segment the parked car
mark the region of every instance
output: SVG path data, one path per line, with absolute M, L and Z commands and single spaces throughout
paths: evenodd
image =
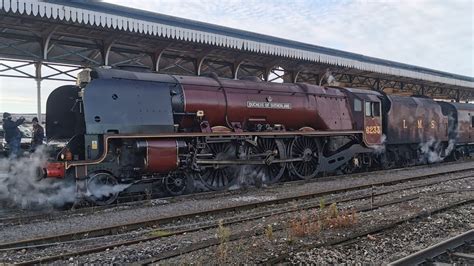
M 20 128 L 21 136 L 21 146 L 22 151 L 29 151 L 31 146 L 31 140 L 32 134 L 31 130 L 27 127 L 23 125 L 18 126 L 19 130 Z M 0 156 L 8 156 L 9 150 L 8 144 L 5 140 L 5 133 L 3 129 L 4 128 L 0 126 Z

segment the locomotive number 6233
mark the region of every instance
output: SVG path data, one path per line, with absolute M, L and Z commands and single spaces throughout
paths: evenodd
M 379 126 L 366 126 L 365 130 L 366 134 L 381 134 L 381 127 Z

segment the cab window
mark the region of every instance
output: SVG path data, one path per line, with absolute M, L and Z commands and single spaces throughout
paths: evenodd
M 372 109 L 371 102 L 365 102 L 365 113 L 367 117 L 371 117 L 372 115 Z
M 354 111 L 362 111 L 362 104 L 361 100 L 357 99 L 354 99 Z
M 378 117 L 380 117 L 380 103 L 378 102 L 373 102 L 372 105 L 373 109 L 372 113 L 373 111 L 373 116 Z
M 365 111 L 366 117 L 380 117 L 380 102 L 365 102 Z

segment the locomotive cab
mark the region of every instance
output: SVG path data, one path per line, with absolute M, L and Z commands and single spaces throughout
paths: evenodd
M 344 88 L 348 96 L 352 111 L 354 122 L 354 129 L 364 131 L 364 142 L 369 146 L 382 144 L 382 127 L 381 102 L 380 98 L 382 95 L 377 92 L 369 90 L 350 88 Z

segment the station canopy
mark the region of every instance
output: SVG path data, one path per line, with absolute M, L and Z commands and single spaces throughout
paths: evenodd
M 474 78 L 352 53 L 254 33 L 130 8 L 94 1 L 68 1 L 0 0 L 0 58 L 18 62 L 10 64 L 0 61 L 0 76 L 13 76 L 34 78 L 38 80 L 49 79 L 67 80 L 73 78 L 72 71 L 85 67 L 102 66 L 141 67 L 164 73 L 186 75 L 204 75 L 215 73 L 221 77 L 238 79 L 253 75 L 267 81 L 302 82 L 357 87 L 364 87 L 395 94 L 420 95 L 461 101 L 474 100 Z M 43 66 L 58 73 L 45 75 L 39 71 L 33 74 L 26 73 L 22 68 L 33 64 Z

